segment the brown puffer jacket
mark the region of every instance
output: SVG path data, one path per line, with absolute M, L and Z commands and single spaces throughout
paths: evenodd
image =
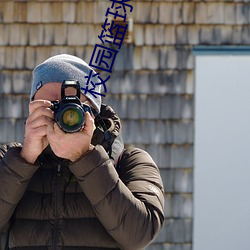
M 0 150 L 0 234 L 2 245 L 7 241 L 7 249 L 47 250 L 110 249 L 117 249 L 136 250 L 145 248 L 155 237 L 161 228 L 164 220 L 163 209 L 163 187 L 158 168 L 150 156 L 144 151 L 136 148 L 124 149 L 121 142 L 116 142 L 120 126 L 120 122 L 112 109 L 106 106 L 102 106 L 102 115 L 111 132 L 112 152 L 112 161 L 104 148 L 108 148 L 100 134 L 92 138 L 96 145 L 94 150 L 89 152 L 76 162 L 71 164 L 67 160 L 56 157 L 49 148 L 45 149 L 34 165 L 29 164 L 20 157 L 21 144 L 15 143 L 8 145 L 3 145 Z M 99 145 L 97 138 L 101 138 L 103 146 Z M 96 134 L 101 132 L 97 124 Z

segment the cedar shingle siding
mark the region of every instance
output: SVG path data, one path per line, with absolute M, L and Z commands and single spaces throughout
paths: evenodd
M 160 1 L 148 1 L 130 1 L 134 8 L 128 16 L 133 18 L 133 44 L 123 44 L 115 60 L 113 73 L 107 83 L 107 95 L 102 101 L 111 104 L 120 115 L 123 121 L 123 131 L 125 143 L 136 145 L 147 150 L 159 165 L 164 183 L 166 192 L 165 196 L 166 200 L 165 209 L 166 223 L 158 238 L 148 249 L 181 250 L 192 250 L 193 180 L 193 132 L 194 104 L 193 100 L 194 88 L 194 57 L 192 53 L 193 46 L 200 45 L 250 45 L 250 6 L 248 2 L 243 0 L 219 1 Z M 68 53 L 77 55 L 89 63 L 95 44 L 99 42 L 98 36 L 105 18 L 106 9 L 111 5 L 110 1 L 90 1 L 73 0 L 69 1 L 55 0 L 24 0 L 8 1 L 0 0 L 0 142 L 4 143 L 12 140 L 23 141 L 24 127 L 25 118 L 28 114 L 28 108 L 31 72 L 34 66 L 50 56 L 60 53 Z

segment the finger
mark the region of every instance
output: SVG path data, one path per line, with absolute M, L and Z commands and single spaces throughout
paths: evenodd
M 47 135 L 48 139 L 51 143 L 51 141 L 58 143 L 61 139 L 62 138 L 64 137 L 66 133 L 62 131 L 58 125 L 56 124 L 58 123 L 54 123 L 49 125 L 48 124 Z
M 88 111 L 87 113 L 86 111 L 86 119 L 84 129 L 83 129 L 85 132 L 86 133 L 89 135 L 91 135 L 93 133 L 94 127 L 94 120 Z
M 34 112 L 34 110 L 35 110 L 40 107 L 44 107 L 48 108 L 53 104 L 50 101 L 46 100 L 37 100 L 30 102 L 29 107 L 29 112 L 30 114 Z
M 50 108 L 42 107 L 44 106 L 40 107 L 39 107 L 36 109 L 31 113 L 30 114 L 28 118 L 29 121 L 33 121 L 37 119 L 42 116 L 45 116 L 51 119 L 54 119 L 54 113 Z
M 46 126 L 44 125 L 48 126 L 49 124 L 53 124 L 53 119 L 52 119 L 49 117 L 43 115 L 35 119 L 27 119 L 26 124 L 27 127 L 32 129 L 33 128 L 41 127 L 42 126 Z
M 49 138 L 53 137 L 55 133 L 54 128 L 54 124 L 52 123 L 53 124 L 49 124 L 47 127 L 47 133 L 46 131 L 47 134 L 48 139 Z
M 54 123 L 54 131 L 57 136 L 61 137 L 65 136 L 66 133 L 61 129 L 60 128 L 57 123 Z
M 46 136 L 47 132 L 47 126 L 45 125 L 43 126 L 39 126 L 41 127 L 34 128 L 29 131 L 29 135 L 28 137 L 33 139 L 37 137 L 42 137 Z M 25 137 L 27 136 L 26 134 Z

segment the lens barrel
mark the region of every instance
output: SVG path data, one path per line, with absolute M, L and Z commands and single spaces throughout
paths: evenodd
M 85 123 L 86 117 L 84 109 L 79 105 L 75 103 L 67 103 L 60 106 L 55 115 L 55 120 L 60 128 L 65 132 L 72 133 L 80 131 L 83 127 Z

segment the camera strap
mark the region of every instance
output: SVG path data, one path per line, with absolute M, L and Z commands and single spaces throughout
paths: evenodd
M 108 129 L 104 121 L 99 113 L 96 112 L 94 113 L 96 122 L 101 126 L 104 132 L 103 131 L 104 138 L 108 146 L 108 150 L 109 158 L 114 160 L 112 156 L 112 148 L 111 137 L 111 133 Z

